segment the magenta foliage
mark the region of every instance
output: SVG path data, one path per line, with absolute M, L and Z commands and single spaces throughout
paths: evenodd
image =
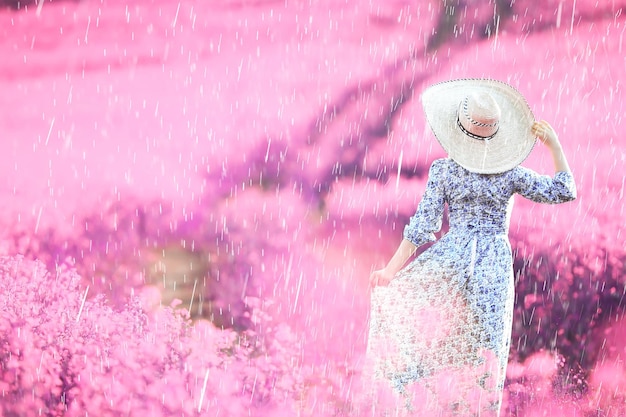
M 597 363 L 604 360 L 610 347 L 606 345 L 605 331 L 615 325 L 616 319 L 623 316 L 626 305 L 626 287 L 624 262 L 625 256 L 620 248 L 597 245 L 586 247 L 569 246 L 567 252 L 560 246 L 556 255 L 547 249 L 539 250 L 524 260 L 516 256 L 517 282 L 516 319 L 513 326 L 512 353 L 518 360 L 522 360 L 543 349 L 554 351 L 560 356 L 558 369 L 553 379 L 553 389 L 578 396 L 586 392 L 589 374 Z M 525 243 L 520 241 L 516 244 L 523 253 Z
M 204 292 L 203 297 L 229 314 L 221 321 L 232 322 L 236 328 L 250 328 L 249 318 L 244 315 L 247 309 L 240 296 L 259 296 L 252 282 L 244 289 L 244 283 L 250 273 L 250 259 L 254 254 L 238 252 L 237 260 L 226 251 L 219 249 L 240 246 L 241 234 L 236 225 L 229 225 L 228 232 L 222 231 L 219 222 L 224 221 L 213 216 L 207 217 L 201 212 L 197 213 L 193 220 L 178 219 L 172 213 L 171 204 L 161 201 L 142 202 L 127 200 L 122 203 L 114 203 L 103 208 L 101 212 L 80 217 L 77 223 L 85 226 L 67 237 L 54 228 L 46 228 L 35 234 L 18 224 L 12 224 L 4 230 L 4 245 L 1 255 L 22 255 L 27 258 L 43 262 L 50 269 L 70 258 L 77 272 L 83 279 L 83 284 L 91 286 L 91 294 L 103 294 L 114 306 L 122 306 L 134 292 L 145 286 L 150 277 L 150 267 L 160 260 L 164 248 L 177 248 L 199 258 L 210 258 L 206 265 L 211 285 L 197 289 Z M 245 248 L 252 247 L 249 238 Z
M 151 416 L 232 415 L 243 415 L 244 410 L 259 410 L 279 404 L 287 407 L 292 394 L 299 391 L 297 343 L 285 325 L 274 326 L 268 317 L 258 315 L 250 318 L 265 331 L 240 333 L 229 330 L 219 330 L 205 321 L 191 326 L 185 314 L 169 309 L 164 309 L 151 316 L 145 314 L 136 300 L 119 310 L 109 307 L 102 296 L 87 297 L 89 289 L 80 286 L 80 277 L 66 266 L 59 267 L 54 274 L 48 273 L 43 264 L 18 257 L 0 259 L 0 397 L 0 415 L 114 416 L 123 415 Z

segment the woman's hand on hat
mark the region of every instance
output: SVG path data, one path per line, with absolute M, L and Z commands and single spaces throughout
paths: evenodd
M 373 272 L 370 276 L 370 287 L 383 286 L 387 286 L 391 281 L 394 277 L 395 274 L 391 273 L 388 269 L 384 268 L 386 269 L 377 270 Z
M 552 127 L 547 121 L 543 120 L 539 122 L 534 122 L 531 128 L 532 132 L 543 144 L 552 149 L 560 147 L 560 143 L 557 135 L 553 127 Z
M 571 172 L 570 168 L 557 135 L 555 131 L 549 123 L 544 120 L 540 122 L 534 122 L 532 126 L 532 133 L 545 145 L 549 148 L 552 154 L 556 173 L 557 172 Z

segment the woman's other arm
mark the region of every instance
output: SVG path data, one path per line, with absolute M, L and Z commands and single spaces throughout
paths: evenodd
M 511 171 L 515 178 L 515 191 L 525 197 L 535 202 L 556 204 L 571 201 L 575 199 L 577 195 L 575 182 L 567 160 L 560 143 L 557 134 L 549 123 L 545 121 L 533 123 L 531 128 L 534 135 L 549 149 L 552 154 L 555 172 L 554 177 L 550 177 L 546 175 L 540 175 L 529 169 L 519 166 Z
M 415 252 L 417 248 L 425 244 L 436 240 L 435 233 L 441 229 L 444 206 L 444 194 L 443 183 L 446 160 L 440 159 L 433 162 L 430 168 L 426 188 L 415 214 L 404 229 L 403 234 L 403 239 L 392 257 L 384 268 L 373 272 L 370 276 L 370 286 L 386 285 L 393 279 L 395 274 L 401 270 L 407 261 Z

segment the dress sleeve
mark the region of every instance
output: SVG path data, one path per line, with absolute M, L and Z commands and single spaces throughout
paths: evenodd
M 541 175 L 529 169 L 518 166 L 516 170 L 515 187 L 515 191 L 524 197 L 535 202 L 555 204 L 562 203 L 574 200 L 577 195 L 576 187 L 573 176 L 570 172 L 566 172 L 562 171 L 558 172 L 552 177 L 545 175 Z
M 425 191 L 419 204 L 415 215 L 410 218 L 410 223 L 404 227 L 403 237 L 418 246 L 437 240 L 434 233 L 441 229 L 445 199 L 444 195 L 443 172 L 445 160 L 440 159 L 433 162 L 429 170 L 428 180 Z

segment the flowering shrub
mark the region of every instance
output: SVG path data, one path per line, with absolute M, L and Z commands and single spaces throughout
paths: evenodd
M 80 288 L 80 277 L 65 266 L 59 267 L 54 274 L 48 273 L 43 264 L 19 258 L 0 258 L 0 397 L 0 415 L 116 416 L 121 415 L 153 416 L 232 415 L 243 415 L 244 410 L 270 407 L 289 402 L 300 389 L 298 346 L 286 325 L 273 326 L 269 318 L 258 314 L 250 318 L 257 324 L 263 323 L 263 333 L 250 331 L 241 333 L 217 329 L 206 321 L 190 326 L 184 310 L 163 309 L 150 316 L 143 312 L 136 297 L 124 309 L 116 310 L 108 306 L 102 296 L 88 297 L 89 288 Z
M 608 248 L 600 245 L 583 248 L 570 246 L 570 250 L 558 256 L 541 250 L 526 259 L 517 258 L 515 264 L 518 272 L 516 314 L 518 319 L 514 320 L 513 345 L 516 355 L 522 359 L 541 349 L 553 349 L 563 355 L 568 366 L 576 373 L 580 371 L 586 372 L 601 358 L 604 342 L 597 332 L 624 312 L 623 296 L 626 290 L 624 258 L 621 248 Z
M 227 327 L 247 328 L 251 326 L 245 314 L 248 310 L 243 301 L 244 296 L 259 296 L 252 282 L 248 284 L 251 266 L 250 257 L 258 258 L 259 246 L 254 245 L 254 253 L 243 253 L 250 245 L 243 246 L 240 242 L 243 238 L 238 226 L 230 223 L 227 231 L 220 230 L 217 219 L 203 217 L 203 213 L 195 213 L 194 222 L 176 218 L 162 201 L 140 203 L 132 200 L 104 207 L 100 213 L 86 215 L 77 222 L 85 227 L 65 236 L 53 228 L 43 230 L 37 235 L 19 225 L 11 225 L 4 230 L 0 255 L 22 255 L 26 258 L 41 261 L 51 270 L 68 258 L 72 261 L 73 267 L 91 289 L 90 294 L 103 294 L 113 306 L 121 307 L 132 295 L 148 284 L 160 287 L 163 300 L 171 301 L 173 296 L 187 300 L 193 290 L 193 279 L 199 280 L 195 293 L 196 299 L 193 303 L 196 308 L 203 299 L 209 307 L 190 311 L 193 317 L 202 316 Z M 177 276 L 186 273 L 192 284 L 187 295 Z M 182 268 L 182 273 L 173 273 L 169 270 L 178 268 Z M 238 250 L 236 258 L 230 251 Z

